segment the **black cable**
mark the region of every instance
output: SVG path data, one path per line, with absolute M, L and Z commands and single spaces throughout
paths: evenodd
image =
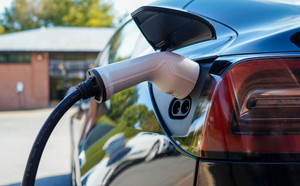
M 79 91 L 80 90 L 76 90 L 68 96 L 66 97 L 59 103 L 43 125 L 33 145 L 28 159 L 23 178 L 22 186 L 30 186 L 34 185 L 36 175 L 41 156 L 43 152 L 45 146 L 53 130 L 58 122 L 68 109 L 79 100 L 80 100 L 82 96 L 81 95 Z
M 56 107 L 50 115 L 42 127 L 32 147 L 27 163 L 23 177 L 22 186 L 33 186 L 35 182 L 36 175 L 40 160 L 41 157 L 46 144 L 53 130 L 61 118 L 70 107 L 82 98 L 86 99 L 90 97 L 95 96 L 96 92 L 93 88 L 93 78 L 89 78 L 89 79 L 82 83 L 78 85 L 76 90 L 62 100 Z

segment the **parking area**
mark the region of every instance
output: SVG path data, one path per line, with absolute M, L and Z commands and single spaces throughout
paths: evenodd
M 54 108 L 48 108 L 46 109 L 19 111 L 10 111 L 0 112 L 0 146 L 1 150 L 0 157 L 0 185 L 20 185 L 23 175 L 23 173 L 30 150 L 34 140 L 43 123 Z M 53 132 L 48 142 L 43 154 L 38 171 L 36 185 L 70 185 L 71 159 L 70 121 L 70 117 L 76 112 L 77 108 L 74 107 L 69 110 L 61 120 Z M 81 126 L 79 121 L 76 119 L 74 123 L 76 138 L 79 138 L 79 131 Z

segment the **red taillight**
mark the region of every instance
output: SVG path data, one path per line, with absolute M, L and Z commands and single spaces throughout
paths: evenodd
M 276 160 L 271 155 L 282 153 L 290 157 L 290 155 L 300 153 L 300 59 L 282 59 L 275 58 L 271 59 L 262 59 L 250 60 L 234 64 L 233 66 L 226 71 L 215 87 L 210 98 L 210 108 L 206 116 L 205 128 L 201 132 L 202 140 L 198 147 L 200 151 L 200 156 L 206 158 L 232 159 L 243 160 L 248 157 L 261 157 L 267 160 Z M 288 160 L 294 161 L 294 158 Z

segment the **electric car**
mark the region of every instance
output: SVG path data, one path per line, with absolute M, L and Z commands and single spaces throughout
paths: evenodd
M 196 85 L 191 94 L 183 99 L 178 99 L 162 92 L 149 82 L 144 82 L 116 94 L 107 101 L 101 104 L 92 99 L 84 121 L 84 125 L 79 142 L 74 141 L 75 145 L 73 154 L 72 177 L 74 185 L 194 185 L 202 186 L 293 185 L 300 185 L 300 168 L 300 3 L 292 0 L 281 1 L 277 0 L 232 0 L 228 1 L 214 0 L 184 0 L 178 1 L 162 0 L 138 9 L 131 14 L 132 18 L 119 28 L 96 61 L 96 66 L 102 66 L 128 59 L 156 52 L 168 51 L 179 54 L 198 63 L 200 67 L 200 74 Z

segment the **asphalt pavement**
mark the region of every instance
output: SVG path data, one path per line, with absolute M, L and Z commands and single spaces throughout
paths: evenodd
M 26 163 L 30 150 L 35 138 L 43 123 L 50 114 L 53 108 L 48 108 L 46 109 L 19 111 L 8 111 L 0 112 L 0 171 L 0 185 L 20 185 Z M 46 146 L 38 169 L 36 185 L 56 185 L 54 186 L 63 185 L 71 185 L 70 179 L 71 165 L 71 151 L 70 128 L 70 117 L 76 112 L 77 108 L 71 108 L 60 121 L 54 130 Z M 76 138 L 79 137 L 81 125 L 79 120 L 75 120 L 74 124 L 75 128 Z

